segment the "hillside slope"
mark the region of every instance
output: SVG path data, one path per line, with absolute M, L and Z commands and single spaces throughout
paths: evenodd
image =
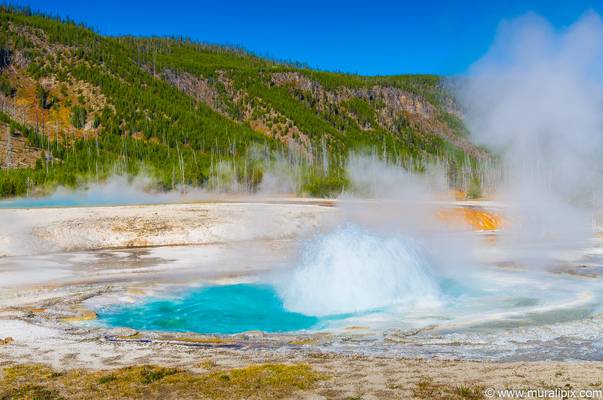
M 300 171 L 299 192 L 323 195 L 339 191 L 346 184 L 345 167 L 347 155 L 352 151 L 372 151 L 388 161 L 421 169 L 430 159 L 448 160 L 452 170 L 486 155 L 468 141 L 453 100 L 445 91 L 440 78 L 433 76 L 366 77 L 316 71 L 303 67 L 266 60 L 238 50 L 200 44 L 181 39 L 118 37 L 104 37 L 83 26 L 4 6 L 0 12 L 0 196 L 31 194 L 58 184 L 74 186 L 89 180 L 101 180 L 114 173 L 150 174 L 163 190 L 179 186 L 207 186 L 211 188 L 256 190 L 269 163 L 280 160 Z

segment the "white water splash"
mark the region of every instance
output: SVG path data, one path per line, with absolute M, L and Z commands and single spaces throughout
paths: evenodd
M 323 316 L 358 312 L 396 305 L 410 305 L 417 307 L 438 304 L 439 290 L 426 253 L 417 242 L 400 235 L 383 236 L 351 225 L 347 225 L 326 234 L 319 235 L 304 245 L 301 262 L 288 278 L 277 284 L 278 291 L 287 309 L 309 315 Z

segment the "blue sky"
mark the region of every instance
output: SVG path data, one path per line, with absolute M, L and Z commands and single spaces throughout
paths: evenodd
M 53 15 L 66 16 L 93 27 L 103 34 L 166 35 L 187 36 L 199 41 L 240 46 L 259 54 L 279 59 L 300 61 L 321 69 L 373 75 L 411 73 L 430 73 L 448 75 L 462 73 L 487 50 L 495 35 L 498 23 L 533 11 L 545 17 L 560 29 L 572 23 L 589 9 L 603 15 L 603 0 L 551 0 L 547 1 L 487 0 L 446 1 L 442 0 L 387 1 L 383 0 L 359 1 L 322 0 L 290 1 L 280 0 L 235 1 L 219 0 L 205 1 L 107 0 L 97 1 L 75 0 L 12 0 L 11 4 L 26 5 Z

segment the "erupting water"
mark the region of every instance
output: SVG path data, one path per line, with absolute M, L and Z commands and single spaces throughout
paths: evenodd
M 325 235 L 319 235 L 304 247 L 300 265 L 285 279 L 277 283 L 278 291 L 287 309 L 304 314 L 319 316 L 353 313 L 386 307 L 399 304 L 416 307 L 436 304 L 439 296 L 439 290 L 432 272 L 428 258 L 418 243 L 409 238 L 397 235 L 385 236 L 350 225 L 338 229 Z

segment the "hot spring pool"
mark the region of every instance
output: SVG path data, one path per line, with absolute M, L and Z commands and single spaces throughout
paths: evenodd
M 285 300 L 279 294 L 277 289 L 269 284 L 259 283 L 250 284 L 246 283 L 197 287 L 166 297 L 150 297 L 136 303 L 109 305 L 97 309 L 98 322 L 110 327 L 125 327 L 144 331 L 191 332 L 203 334 L 235 334 L 250 331 L 260 331 L 268 333 L 284 333 L 332 331 L 361 326 L 376 332 L 392 329 L 412 330 L 437 325 L 451 332 L 502 332 L 507 329 L 543 326 L 586 319 L 597 313 L 598 301 L 582 298 L 576 291 L 562 293 L 555 299 L 546 298 L 546 291 L 509 291 L 508 287 L 500 291 L 471 290 L 451 281 L 440 281 L 441 294 L 439 303 L 427 306 L 403 303 L 355 312 L 319 315 L 306 314 L 288 309 Z
M 183 331 L 201 333 L 231 334 L 254 330 L 269 332 L 284 332 L 305 330 L 315 327 L 321 323 L 319 318 L 288 311 L 283 307 L 283 303 L 271 286 L 259 284 L 237 284 L 203 287 L 192 290 L 181 297 L 166 299 L 152 299 L 139 304 L 122 306 L 104 309 L 98 313 L 99 318 L 110 326 L 127 327 L 142 330 Z
M 122 297 L 91 303 L 98 316 L 98 323 L 106 327 L 125 327 L 141 331 L 186 332 L 205 334 L 235 334 L 251 331 L 294 334 L 331 333 L 328 346 L 339 351 L 359 351 L 394 352 L 411 356 L 447 352 L 454 357 L 522 359 L 528 357 L 603 359 L 603 319 L 603 287 L 599 276 L 590 277 L 540 268 L 507 268 L 486 264 L 463 266 L 450 257 L 443 262 L 432 255 L 422 244 L 411 238 L 368 231 L 354 226 L 347 226 L 319 235 L 304 243 L 298 257 L 282 267 L 243 279 L 234 284 L 218 284 L 208 281 L 198 282 L 204 286 L 182 287 L 158 297 L 141 298 L 135 303 L 118 303 Z M 594 265 L 603 264 L 603 257 L 592 255 L 588 262 Z

